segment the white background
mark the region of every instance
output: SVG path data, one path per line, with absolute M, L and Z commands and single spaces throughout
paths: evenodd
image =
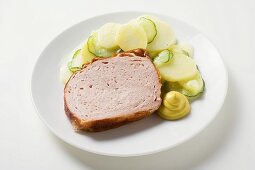
M 19 169 L 33 170 L 58 169 L 66 170 L 93 169 L 172 169 L 177 170 L 181 169 L 232 170 L 246 170 L 255 169 L 255 94 L 254 90 L 255 84 L 255 56 L 254 52 L 255 48 L 255 1 L 251 0 L 172 0 L 122 0 L 109 0 L 105 1 L 93 0 L 88 1 L 82 0 L 58 0 L 52 1 L 26 0 L 22 1 L 14 0 L 7 1 L 0 0 L 0 121 L 0 169 L 6 170 Z M 126 10 L 147 11 L 168 15 L 181 20 L 195 27 L 208 37 L 219 50 L 229 73 L 229 91 L 224 106 L 214 121 L 201 133 L 189 141 L 170 150 L 148 156 L 125 158 L 109 157 L 97 155 L 76 149 L 60 140 L 52 134 L 40 120 L 36 114 L 30 99 L 30 80 L 33 67 L 37 58 L 48 43 L 56 36 L 64 30 L 76 23 L 90 17 L 106 13 Z

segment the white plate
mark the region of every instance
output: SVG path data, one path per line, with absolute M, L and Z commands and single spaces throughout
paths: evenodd
M 227 90 L 227 74 L 224 65 L 218 52 L 208 39 L 202 35 L 194 28 L 184 23 L 170 17 L 154 14 L 171 25 L 176 33 L 179 42 L 189 42 L 194 46 L 195 52 L 194 58 L 200 69 L 206 85 L 206 90 L 204 96 L 192 103 L 192 109 L 191 113 L 187 118 L 177 121 L 166 121 L 160 118 L 155 114 L 140 121 L 123 126 L 119 128 L 98 133 L 86 133 L 80 134 L 74 132 L 64 112 L 63 101 L 63 87 L 59 81 L 59 68 L 62 57 L 68 54 L 88 37 L 92 30 L 96 30 L 103 24 L 109 22 L 116 22 L 123 23 L 140 15 L 144 15 L 144 13 L 134 12 L 121 12 L 119 13 L 113 13 L 95 17 L 84 21 L 73 26 L 62 33 L 53 40 L 45 49 L 40 56 L 34 68 L 32 79 L 32 97 L 40 117 L 53 133 L 60 138 L 70 144 L 78 148 L 91 152 L 104 155 L 119 156 L 128 156 L 143 155 L 157 152 L 171 148 L 189 139 L 198 133 L 210 123 L 217 114 L 224 101 Z

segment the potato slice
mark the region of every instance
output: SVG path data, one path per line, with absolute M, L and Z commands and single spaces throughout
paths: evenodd
M 158 68 L 163 79 L 173 82 L 179 81 L 183 81 L 188 80 L 194 77 L 198 72 L 196 65 L 193 59 L 183 54 L 173 55 L 172 61 L 159 67 Z
M 176 38 L 174 33 L 171 27 L 165 22 L 159 20 L 153 19 L 154 23 L 156 24 L 157 34 L 153 41 L 149 44 L 148 43 L 147 50 L 150 51 L 161 51 L 168 48 L 172 45 L 176 43 Z
M 135 22 L 131 22 L 127 24 L 121 26 L 118 32 L 117 39 L 118 44 L 122 50 L 126 51 L 135 49 L 140 48 L 146 49 L 147 45 L 147 37 L 145 32 L 142 27 L 135 23 Z
M 116 23 L 108 23 L 104 25 L 98 30 L 98 45 L 103 47 L 106 48 L 110 49 L 115 48 L 118 46 L 116 38 L 117 37 L 117 33 L 121 25 Z

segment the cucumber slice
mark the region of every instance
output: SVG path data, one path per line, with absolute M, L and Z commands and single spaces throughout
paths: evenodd
M 81 49 L 78 49 L 78 51 L 77 49 L 73 55 L 73 57 L 71 63 L 72 63 L 71 66 L 74 67 L 81 67 L 82 66 L 84 62 L 84 58 L 81 53 Z
M 78 49 L 78 51 L 77 49 L 73 55 L 72 59 L 69 63 L 68 61 L 68 67 L 71 72 L 75 72 L 81 69 L 83 64 L 84 64 L 84 58 L 81 53 L 81 49 Z
M 120 48 L 116 49 L 110 50 L 103 47 L 99 46 L 98 41 L 98 33 L 96 32 L 94 32 L 88 39 L 87 43 L 88 51 L 92 54 L 99 57 L 109 57 L 116 53 L 116 51 Z
M 96 46 L 95 44 L 97 36 L 97 33 L 94 32 L 88 39 L 87 43 L 88 51 L 92 54 L 96 56 L 97 56 L 96 51 L 95 45 Z
M 87 41 L 86 41 L 81 51 L 82 55 L 84 59 L 84 63 L 83 64 L 91 62 L 93 59 L 93 58 L 97 57 L 94 55 L 90 52 L 89 52 L 88 48 L 88 44 Z
M 73 67 L 72 65 L 72 61 L 71 61 L 69 62 L 68 63 L 68 67 L 70 71 L 74 73 L 75 72 L 81 70 L 81 67 Z
M 193 57 L 194 55 L 194 49 L 192 45 L 188 43 L 181 43 L 179 45 L 182 50 L 183 50 L 183 54 L 184 53 L 190 57 Z
M 117 40 L 116 42 L 117 33 L 121 25 L 116 23 L 108 23 L 104 25 L 98 30 L 98 45 L 104 48 L 109 49 L 113 49 L 118 47 Z
M 163 86 L 162 87 L 162 93 L 164 94 L 170 91 L 177 91 L 183 94 L 191 99 L 197 97 L 203 93 L 205 89 L 205 83 L 203 79 L 202 78 L 200 73 L 199 73 L 191 80 L 189 80 L 185 82 L 164 82 Z
M 188 95 L 189 97 L 193 97 L 199 95 L 201 93 L 203 93 L 205 86 L 204 80 L 202 78 L 200 72 L 198 72 L 198 73 L 193 79 L 186 81 L 182 81 L 178 83 L 184 88 L 187 93 L 185 94 Z
M 78 49 L 78 51 L 77 49 L 73 55 L 73 58 L 75 58 L 80 54 L 81 50 L 82 49 Z
M 172 45 L 176 43 L 176 38 L 174 32 L 170 26 L 169 27 L 168 23 L 159 20 L 153 19 L 151 20 L 154 21 L 154 22 L 156 26 L 157 32 L 157 34 L 153 41 L 149 44 L 148 43 L 147 50 L 150 51 L 161 51 L 167 49 Z
M 182 87 L 179 83 L 175 82 L 170 82 L 166 81 L 163 85 L 162 87 L 162 91 L 163 95 L 170 91 L 177 91 L 188 97 L 192 97 L 190 93 Z
M 157 34 L 157 29 L 155 24 L 151 19 L 143 17 L 140 17 L 138 20 L 139 25 L 143 28 L 146 34 L 147 38 L 147 42 L 148 44 L 152 42 L 155 38 Z
M 193 59 L 184 55 L 178 54 L 180 55 L 173 55 L 173 57 L 171 60 L 171 62 L 168 62 L 162 65 L 157 67 L 163 79 L 164 79 L 171 82 L 184 81 L 189 80 L 192 78 L 196 75 L 198 71 L 195 63 Z
M 99 47 L 98 42 L 98 36 L 97 32 L 94 32 L 88 39 L 87 43 L 88 49 L 89 52 L 94 55 L 100 57 L 108 57 L 112 55 L 111 53 L 107 53 L 109 52 L 105 49 L 101 47 Z
M 118 32 L 117 41 L 120 48 L 125 51 L 131 50 L 135 49 L 140 48 L 146 49 L 147 45 L 147 37 L 145 32 L 142 27 L 137 24 L 137 22 L 130 22 L 130 23 L 122 25 Z
M 163 50 L 158 56 L 154 58 L 153 63 L 158 67 L 162 66 L 164 64 L 168 63 L 173 57 L 172 52 L 171 52 L 168 50 Z
M 171 51 L 175 54 L 183 54 L 189 57 L 193 57 L 194 55 L 194 48 L 192 47 L 193 46 L 187 43 L 179 43 L 181 44 L 176 44 L 171 46 L 169 49 Z

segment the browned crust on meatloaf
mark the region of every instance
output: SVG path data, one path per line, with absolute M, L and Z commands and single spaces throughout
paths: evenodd
M 108 118 L 97 120 L 85 121 L 80 119 L 75 116 L 75 114 L 70 111 L 67 106 L 65 101 L 65 103 L 64 106 L 66 114 L 70 120 L 74 128 L 74 130 L 79 131 L 80 131 L 98 132 L 110 129 L 119 127 L 128 123 L 131 122 L 137 121 L 148 116 L 152 114 L 153 113 L 149 111 L 143 112 L 138 112 L 134 113 L 131 115 L 120 116 L 116 117 Z
M 97 120 L 88 120 L 90 121 L 83 120 L 79 118 L 73 113 L 70 111 L 66 103 L 66 99 L 64 94 L 64 106 L 65 112 L 70 121 L 74 128 L 74 130 L 79 131 L 98 132 L 110 129 L 119 127 L 128 123 L 131 122 L 137 121 L 146 117 L 147 117 L 153 113 L 153 111 L 147 110 L 149 111 L 137 112 L 130 114 L 119 116 L 108 118 Z M 132 57 L 131 53 L 135 54 L 137 56 L 150 58 L 149 57 L 147 53 L 144 49 L 136 49 L 134 50 L 133 50 L 114 55 L 113 57 L 119 56 L 122 57 L 128 57 L 128 56 Z M 105 59 L 103 58 L 95 58 L 91 62 L 84 65 L 83 64 L 83 68 L 97 60 Z M 160 80 L 160 76 L 159 72 L 155 66 L 154 66 L 159 78 L 159 82 L 161 85 Z M 66 87 L 65 85 L 64 93 L 66 93 Z M 75 74 L 69 79 L 70 81 Z M 65 83 L 68 84 L 68 83 L 69 82 Z
M 116 56 L 121 57 L 132 57 L 131 53 L 135 54 L 137 56 L 150 58 L 146 50 L 139 48 L 140 49 L 136 49 L 124 52 L 114 54 L 112 57 L 118 57 Z M 83 65 L 83 68 L 87 67 L 90 64 L 98 60 L 103 60 L 106 58 L 100 57 L 96 57 L 92 59 L 92 61 L 87 63 Z M 160 75 L 159 73 L 158 71 L 158 75 Z M 69 81 L 71 79 L 70 77 Z

